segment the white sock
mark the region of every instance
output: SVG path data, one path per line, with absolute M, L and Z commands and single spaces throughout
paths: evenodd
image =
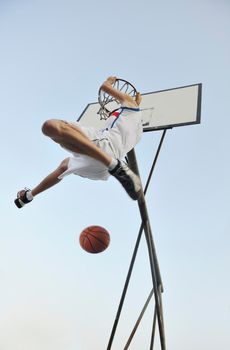
M 112 158 L 112 160 L 108 167 L 108 168 L 110 171 L 114 169 L 117 165 L 118 164 L 118 160 L 114 158 Z
M 29 201 L 33 200 L 33 196 L 31 191 L 30 190 L 26 192 L 26 197 Z

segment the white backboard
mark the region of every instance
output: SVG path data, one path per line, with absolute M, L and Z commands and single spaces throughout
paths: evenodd
M 187 125 L 196 124 L 200 123 L 201 105 L 202 84 L 194 84 L 191 85 L 180 87 L 149 93 L 142 94 L 142 101 L 140 107 L 143 112 L 143 127 L 144 131 L 151 131 Z M 82 125 L 88 126 L 92 126 L 99 129 L 104 127 L 105 120 L 100 120 L 100 116 L 98 113 L 100 107 L 99 103 L 89 103 L 81 115 L 78 119 Z

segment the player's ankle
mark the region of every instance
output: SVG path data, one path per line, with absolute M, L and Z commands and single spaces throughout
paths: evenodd
M 26 204 L 30 203 L 33 199 L 33 195 L 30 189 L 25 188 L 25 189 L 18 192 L 17 197 L 14 202 L 17 207 L 20 208 L 21 208 Z
M 27 190 L 25 194 L 26 198 L 29 202 L 33 200 L 34 196 L 31 190 Z

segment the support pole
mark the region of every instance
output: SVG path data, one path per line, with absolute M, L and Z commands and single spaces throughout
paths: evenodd
M 127 350 L 129 347 L 139 325 L 146 310 L 152 297 L 153 293 L 153 288 L 149 295 L 146 301 L 138 318 L 132 331 L 124 348 L 124 350 Z M 155 311 L 154 314 L 155 316 Z
M 152 278 L 153 286 L 155 301 L 157 316 L 160 338 L 161 346 L 162 350 L 166 350 L 165 336 L 164 327 L 164 323 L 162 310 L 161 299 L 159 296 L 162 290 L 162 284 L 158 262 L 155 248 L 153 240 L 151 228 L 144 193 L 143 191 L 138 201 L 139 210 L 142 220 L 144 230 L 148 249 Z M 136 158 L 135 151 L 131 150 L 128 155 L 129 164 L 131 168 L 135 173 L 139 175 L 139 171 Z
M 129 283 L 133 269 L 142 234 L 144 227 L 143 223 L 142 221 L 139 231 L 134 250 L 130 264 L 125 283 L 120 300 L 117 312 L 111 333 L 109 341 L 107 348 L 107 350 L 111 350 L 113 341 L 119 320 L 127 291 Z M 156 164 L 165 136 L 167 130 L 165 129 L 162 134 L 152 165 L 149 174 L 145 187 L 144 191 L 144 195 L 147 193 L 148 187 L 150 183 L 153 172 L 155 168 Z M 151 341 L 150 350 L 153 348 L 154 337 L 155 333 L 156 319 L 156 308 L 155 306 L 153 321 Z M 163 292 L 163 287 L 160 275 L 159 268 L 158 266 L 158 280 L 161 292 Z M 154 293 L 154 288 L 150 293 L 150 299 Z M 164 350 L 163 347 L 162 350 Z

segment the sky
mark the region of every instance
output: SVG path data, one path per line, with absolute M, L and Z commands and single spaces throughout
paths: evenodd
M 1 164 L 0 299 L 0 350 L 97 350 L 106 349 L 140 224 L 140 217 L 136 201 L 132 202 L 114 178 L 107 181 L 90 181 L 71 175 L 55 187 L 35 198 L 31 204 L 18 211 L 13 202 L 17 191 L 25 187 L 33 188 L 69 154 L 43 135 L 41 129 L 43 122 L 51 118 L 76 120 L 88 103 L 96 101 L 99 86 L 107 76 L 114 75 L 129 80 L 143 93 L 198 83 L 202 83 L 202 101 L 201 124 L 175 128 L 168 130 L 146 198 L 155 243 L 164 287 L 163 300 L 167 349 L 173 350 L 229 349 L 230 300 L 229 265 L 230 261 L 229 184 L 230 171 L 229 158 L 229 115 L 230 3 L 226 0 L 123 1 L 25 0 L 0 0 L 0 42 L 1 48 L 0 71 Z M 146 243 L 143 236 L 137 257 L 132 278 L 112 349 L 123 349 L 141 309 L 152 287 Z M 101 225 L 110 232 L 111 240 L 109 248 L 101 254 L 87 254 L 79 245 L 79 233 L 88 225 Z M 142 180 L 145 183 L 161 135 L 161 131 L 144 134 L 136 149 L 136 153 Z M 149 349 L 153 302 L 148 309 L 130 347 L 131 350 Z M 154 349 L 160 349 L 158 335 Z

